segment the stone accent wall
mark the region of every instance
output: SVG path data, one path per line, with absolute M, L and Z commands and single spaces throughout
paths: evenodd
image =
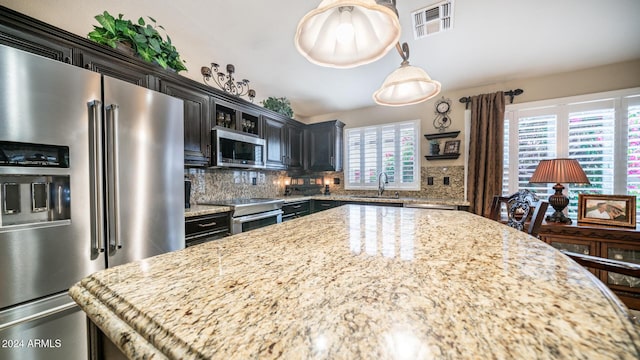
M 286 171 L 252 170 L 198 169 L 190 168 L 185 170 L 185 178 L 192 180 L 191 203 L 195 204 L 201 202 L 239 198 L 270 198 L 283 196 L 285 188 L 285 182 L 289 176 Z M 407 197 L 433 199 L 464 200 L 464 166 L 451 166 L 445 167 L 430 166 L 421 168 L 421 191 L 399 191 L 399 197 Z M 330 180 L 330 193 L 338 195 L 376 195 L 378 191 L 353 191 L 344 189 L 344 172 L 323 172 L 316 174 Z M 449 185 L 443 185 L 444 177 L 449 177 Z M 428 177 L 433 177 L 433 185 L 428 185 Z M 386 190 L 385 195 L 393 195 L 395 191 Z M 340 184 L 333 184 L 333 179 L 339 179 Z
M 284 193 L 284 183 L 287 173 L 283 171 L 249 170 L 193 169 L 195 168 L 185 169 L 185 178 L 191 179 L 191 204 L 216 200 L 227 200 L 237 198 L 270 198 L 282 196 Z
M 445 167 L 429 166 L 421 168 L 421 187 L 420 191 L 399 191 L 399 197 L 412 197 L 434 199 L 464 200 L 464 166 L 451 166 Z M 322 174 L 327 178 L 332 179 L 336 178 L 340 179 L 340 185 L 333 185 L 333 181 L 331 181 L 330 190 L 332 194 L 341 195 L 376 195 L 378 191 L 344 190 L 344 172 L 326 172 Z M 433 185 L 428 185 L 428 177 L 433 177 Z M 449 177 L 449 185 L 444 185 L 444 177 Z M 392 195 L 396 192 L 392 190 L 384 193 L 386 195 Z

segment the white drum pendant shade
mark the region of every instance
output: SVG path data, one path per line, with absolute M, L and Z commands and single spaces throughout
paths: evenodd
M 415 104 L 429 99 L 437 95 L 440 91 L 441 85 L 438 81 L 432 80 L 426 72 L 420 68 L 412 66 L 407 63 L 398 68 L 387 77 L 380 88 L 373 95 L 375 102 L 381 105 L 390 106 L 401 106 Z
M 302 18 L 298 25 L 295 37 L 295 43 L 299 52 L 311 62 L 318 65 L 337 68 L 350 68 L 376 61 L 394 47 L 400 36 L 400 25 L 397 15 L 390 8 L 378 4 L 373 0 L 323 0 L 318 7 L 307 14 Z

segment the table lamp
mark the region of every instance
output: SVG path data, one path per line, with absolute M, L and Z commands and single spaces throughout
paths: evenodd
M 564 186 L 560 183 L 590 184 L 589 180 L 577 160 L 573 159 L 564 158 L 562 159 L 555 159 L 541 160 L 528 183 L 556 183 L 553 187 L 555 193 L 549 197 L 549 202 L 555 211 L 552 215 L 547 216 L 545 220 L 548 222 L 571 224 L 573 221 L 564 215 L 563 211 L 569 203 L 568 197 L 563 194 Z

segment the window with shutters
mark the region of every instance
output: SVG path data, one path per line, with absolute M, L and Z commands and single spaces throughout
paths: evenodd
M 545 199 L 553 193 L 552 184 L 529 184 L 528 181 L 541 159 L 569 157 L 579 161 L 591 184 L 564 184 L 570 201 L 568 208 L 568 217 L 577 219 L 578 193 L 595 194 L 626 194 L 640 196 L 640 88 L 627 90 L 595 94 L 523 104 L 507 105 L 505 113 L 505 125 L 503 194 L 511 194 L 521 189 L 533 190 Z M 640 201 L 636 201 L 637 207 L 640 210 Z
M 381 172 L 385 173 L 389 179 L 384 188 L 391 190 L 420 190 L 420 168 L 419 139 L 420 129 L 418 120 L 399 123 L 368 127 L 354 128 L 345 129 L 346 146 L 345 153 L 345 189 L 373 190 L 378 188 L 378 177 Z

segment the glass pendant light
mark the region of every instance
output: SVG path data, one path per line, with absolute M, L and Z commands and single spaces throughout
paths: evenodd
M 373 94 L 373 98 L 377 104 L 388 106 L 400 106 L 416 104 L 434 97 L 440 93 L 441 85 L 438 81 L 432 80 L 426 72 L 420 68 L 409 65 L 409 48 L 407 43 L 403 43 L 402 48 L 398 42 L 395 46 L 403 59 L 400 67 L 387 76 L 381 87 Z
M 298 24 L 294 42 L 299 52 L 311 62 L 318 65 L 336 68 L 350 68 L 376 61 L 387 53 L 398 42 L 400 35 L 400 25 L 395 7 L 395 1 L 378 0 L 383 3 L 390 2 L 389 6 L 380 4 L 374 0 L 323 0 L 318 7 L 305 15 Z

